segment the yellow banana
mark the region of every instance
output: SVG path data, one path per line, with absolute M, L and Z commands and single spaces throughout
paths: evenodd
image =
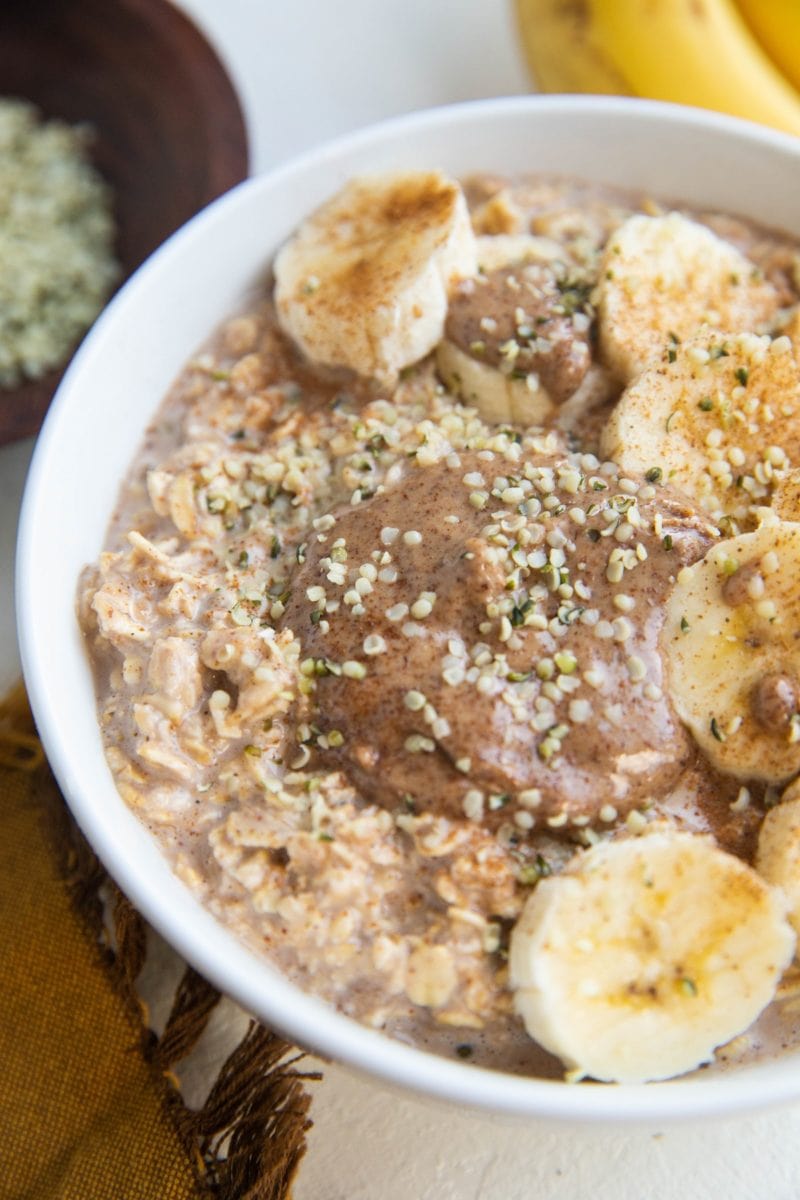
M 572 91 L 636 95 L 705 107 L 754 120 L 794 134 L 800 134 L 800 94 L 786 80 L 757 41 L 731 0 L 565 0 L 515 0 L 517 19 L 524 51 L 535 80 L 543 91 Z
M 738 7 L 743 18 L 762 47 L 795 88 L 800 88 L 800 3 L 796 0 L 738 0 Z
M 515 0 L 517 23 L 524 53 L 536 84 L 544 92 L 607 94 L 631 94 L 631 89 L 624 75 L 617 71 L 591 26 L 588 6 L 568 0 Z

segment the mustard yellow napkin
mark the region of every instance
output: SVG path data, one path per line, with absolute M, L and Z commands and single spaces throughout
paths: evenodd
M 177 1087 L 180 1064 L 201 1037 L 220 995 L 189 968 L 177 988 L 169 1019 L 159 1038 L 148 1029 L 135 984 L 147 956 L 146 927 L 141 917 L 114 887 L 71 820 L 42 756 L 21 687 L 0 705 L 0 1043 L 0 1200 L 182 1200 L 199 1197 L 226 1200 L 285 1200 L 305 1146 L 309 1101 L 292 1047 L 255 1022 L 225 1062 L 200 1110 L 189 1110 Z M 111 910 L 111 938 L 103 934 Z

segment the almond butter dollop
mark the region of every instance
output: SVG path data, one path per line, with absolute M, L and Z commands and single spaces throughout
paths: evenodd
M 665 598 L 679 568 L 700 558 L 710 543 L 704 525 L 675 493 L 643 480 L 620 480 L 610 464 L 583 470 L 580 455 L 511 461 L 490 452 L 467 452 L 427 466 L 409 465 L 401 481 L 360 504 L 336 509 L 328 537 L 309 546 L 305 561 L 295 574 L 283 622 L 296 632 L 317 676 L 311 721 L 348 776 L 373 802 L 391 809 L 404 802 L 410 809 L 472 818 L 493 829 L 520 806 L 555 829 L 610 820 L 670 789 L 691 755 L 689 740 L 664 693 L 658 642 Z M 339 559 L 355 581 L 351 596 L 330 613 L 318 603 L 332 562 Z
M 482 363 L 505 370 L 515 377 L 524 378 L 533 372 L 555 404 L 562 404 L 581 384 L 591 363 L 588 317 L 584 318 L 581 309 L 585 296 L 582 289 L 558 278 L 552 270 L 541 264 L 521 264 L 492 271 L 483 276 L 462 281 L 456 288 L 450 302 L 445 330 L 446 336 L 465 353 Z

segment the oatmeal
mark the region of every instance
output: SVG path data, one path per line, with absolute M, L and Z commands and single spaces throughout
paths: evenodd
M 784 895 L 795 876 L 764 813 L 786 812 L 800 760 L 800 667 L 791 637 L 797 605 L 785 579 L 795 555 L 792 420 L 800 376 L 791 335 L 797 298 L 797 248 L 786 239 L 718 214 L 671 213 L 652 202 L 557 180 L 473 178 L 461 186 L 430 172 L 362 180 L 320 210 L 282 250 L 263 293 L 224 326 L 175 383 L 124 486 L 105 552 L 81 580 L 79 611 L 97 673 L 100 723 L 118 791 L 153 832 L 179 875 L 219 918 L 294 980 L 360 1021 L 407 1041 L 511 1072 L 618 1080 L 660 1078 L 688 1071 L 749 1030 L 717 1059 L 748 1057 L 788 1030 L 778 989 L 795 944 Z M 612 1038 L 609 1011 L 623 1003 L 627 1048 Z M 362 297 L 352 280 L 381 261 Z

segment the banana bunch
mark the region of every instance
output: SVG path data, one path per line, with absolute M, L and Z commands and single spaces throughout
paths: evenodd
M 790 133 L 800 135 L 800 7 L 795 0 L 702 0 L 586 0 L 578 5 L 567 0 L 514 0 L 523 50 L 537 86 L 544 92 L 575 92 L 639 96 L 698 106 L 753 120 Z

